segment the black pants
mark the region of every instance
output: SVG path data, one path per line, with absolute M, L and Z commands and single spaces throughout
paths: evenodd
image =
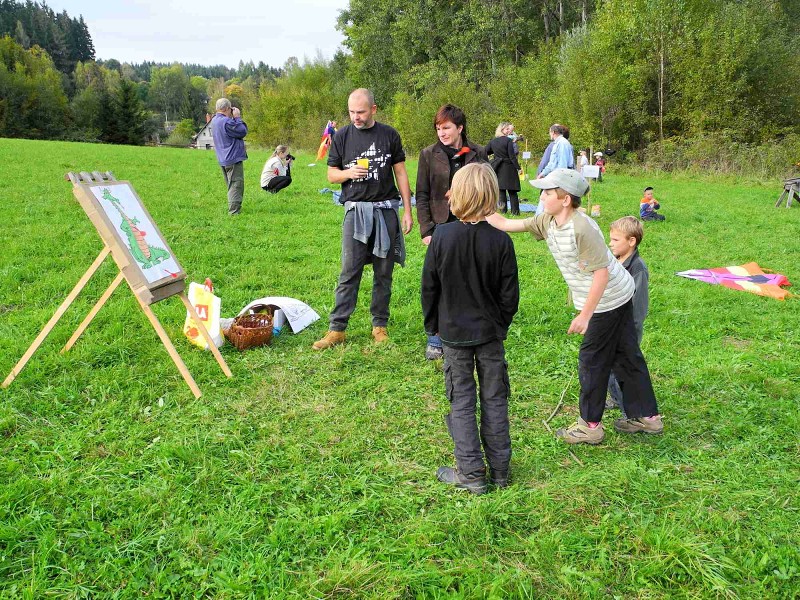
M 518 192 L 514 190 L 505 190 L 501 189 L 500 192 L 498 207 L 504 214 L 508 209 L 508 203 L 510 202 L 512 215 L 519 215 L 520 213 L 518 196 Z M 506 194 L 508 194 L 508 199 L 506 198 Z
M 580 411 L 581 417 L 588 422 L 598 422 L 602 420 L 609 377 L 612 367 L 621 388 L 626 415 L 630 418 L 647 417 L 658 414 L 657 404 L 646 362 L 640 349 L 633 317 L 632 300 L 612 311 L 593 314 L 579 351 Z
M 511 455 L 511 442 L 509 429 L 508 404 L 510 389 L 504 350 L 503 341 L 494 341 L 477 346 L 455 347 L 444 345 L 444 366 L 446 391 L 450 404 L 450 412 L 445 419 L 449 432 L 454 443 L 454 452 L 458 469 L 462 474 L 476 476 L 486 474 L 481 446 L 482 442 L 487 461 L 492 471 L 508 471 Z M 480 434 L 476 418 L 476 385 L 474 374 L 477 370 L 480 404 Z
M 292 183 L 291 172 L 291 167 L 287 165 L 285 177 L 279 175 L 274 177 L 268 181 L 267 186 L 261 188 L 268 192 L 276 193 L 281 190 L 287 187 Z
M 291 176 L 275 176 L 268 182 L 267 186 L 262 187 L 266 191 L 271 191 L 275 193 L 289 186 L 292 182 Z
M 388 324 L 394 263 L 394 247 L 390 251 L 386 258 L 380 258 L 372 255 L 371 251 L 374 245 L 374 230 L 366 244 L 353 239 L 355 210 L 350 210 L 345 213 L 342 234 L 341 270 L 335 294 L 335 305 L 329 317 L 329 326 L 331 331 L 345 331 L 351 315 L 355 308 L 364 267 L 369 261 L 373 265 L 373 285 L 371 306 L 372 326 L 384 326 Z M 382 209 L 390 240 L 396 239 L 399 228 L 397 213 L 394 209 Z

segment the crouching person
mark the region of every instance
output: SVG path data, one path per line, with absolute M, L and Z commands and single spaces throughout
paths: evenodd
M 294 158 L 289 152 L 288 146 L 284 145 L 278 145 L 273 153 L 264 166 L 261 176 L 261 186 L 264 191 L 274 194 L 287 187 L 292 183 L 291 172 L 291 164 Z
M 430 335 L 438 333 L 443 343 L 446 393 L 450 402 L 450 411 L 445 420 L 454 444 L 456 468 L 442 467 L 436 472 L 439 480 L 476 494 L 487 492 L 487 474 L 483 453 L 489 466 L 489 482 L 504 488 L 508 483 L 511 448 L 508 412 L 510 389 L 503 342 L 518 307 L 519 295 L 517 264 L 513 243 L 507 234 L 495 229 L 486 222 L 485 217 L 495 212 L 499 195 L 497 178 L 490 165 L 474 163 L 464 166 L 453 177 L 449 208 L 458 220 L 437 226 L 427 251 L 422 274 L 421 298 L 426 332 Z M 477 395 L 480 399 L 480 431 L 476 419 Z M 478 376 L 479 390 L 474 377 L 476 371 Z

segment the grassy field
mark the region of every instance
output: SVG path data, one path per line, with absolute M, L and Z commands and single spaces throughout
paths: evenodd
M 374 348 L 370 338 L 368 270 L 346 346 L 320 354 L 309 347 L 325 330 L 339 267 L 341 209 L 317 191 L 326 186 L 325 168 L 300 153 L 293 186 L 275 197 L 259 190 L 258 177 L 267 153 L 254 150 L 245 166 L 246 190 L 242 215 L 227 217 L 224 184 L 212 152 L 0 139 L 0 243 L 0 379 L 8 373 L 103 246 L 62 176 L 69 170 L 111 170 L 134 185 L 192 280 L 214 279 L 227 317 L 256 297 L 285 294 L 308 302 L 323 318 L 298 336 L 284 332 L 271 347 L 240 353 L 228 346 L 222 351 L 235 376 L 227 381 L 210 355 L 188 345 L 181 332 L 185 311 L 175 298 L 153 306 L 205 395 L 195 401 L 125 285 L 117 291 L 73 350 L 62 357 L 58 351 L 116 273 L 108 260 L 12 386 L 0 392 L 0 596 L 10 598 L 66 597 L 335 598 L 793 598 L 800 596 L 799 436 L 800 359 L 799 300 L 781 302 L 677 277 L 678 270 L 738 264 L 754 260 L 799 282 L 800 211 L 772 208 L 781 186 L 663 176 L 650 179 L 610 175 L 592 191 L 604 231 L 613 219 L 636 211 L 643 186 L 653 185 L 668 221 L 647 226 L 641 251 L 651 270 L 651 307 L 643 344 L 667 427 L 663 438 L 626 438 L 609 428 L 603 446 L 575 448 L 583 467 L 541 425 L 566 387 L 566 408 L 552 422 L 559 427 L 576 418 L 578 338 L 565 335 L 572 316 L 565 286 L 544 244 L 516 236 L 523 300 L 506 344 L 512 389 L 513 485 L 478 498 L 446 488 L 434 479 L 437 466 L 452 464 L 452 448 L 442 419 L 447 410 L 440 364 L 425 362 L 418 287 L 424 252 L 417 229 L 408 237 L 409 263 L 396 271 L 389 346 Z

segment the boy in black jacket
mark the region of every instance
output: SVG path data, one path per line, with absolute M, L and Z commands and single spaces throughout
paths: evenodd
M 437 479 L 481 495 L 487 490 L 486 469 L 481 448 L 481 440 L 489 467 L 489 478 L 498 488 L 507 486 L 511 449 L 508 414 L 509 383 L 503 343 L 519 302 L 517 263 L 512 241 L 506 233 L 496 230 L 485 221 L 486 216 L 495 212 L 499 193 L 497 179 L 490 165 L 474 163 L 463 167 L 453 177 L 449 207 L 458 221 L 437 226 L 427 252 L 423 269 L 421 298 L 426 332 L 430 335 L 439 334 L 443 343 L 446 392 L 452 408 L 445 419 L 453 442 L 457 468 L 442 467 L 437 470 Z M 476 420 L 476 395 L 475 370 L 480 384 L 480 435 Z

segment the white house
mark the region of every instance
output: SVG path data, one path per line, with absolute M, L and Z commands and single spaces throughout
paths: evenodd
M 214 149 L 214 143 L 211 130 L 211 124 L 209 120 L 193 137 L 194 144 L 197 149 L 202 149 L 209 150 Z

